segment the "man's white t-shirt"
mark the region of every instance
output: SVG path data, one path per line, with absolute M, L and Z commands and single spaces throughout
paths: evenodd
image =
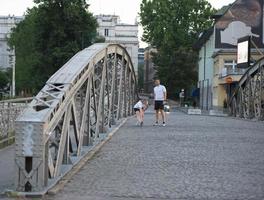
M 142 101 L 138 101 L 134 106 L 134 108 L 138 109 L 142 109 L 143 108 L 143 104 Z
M 156 101 L 164 101 L 165 99 L 164 98 L 164 94 L 166 91 L 166 90 L 165 86 L 161 85 L 154 87 L 155 102 Z

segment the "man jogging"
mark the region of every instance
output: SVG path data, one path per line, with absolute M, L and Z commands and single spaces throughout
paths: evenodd
M 161 85 L 159 79 L 157 79 L 155 80 L 154 95 L 155 105 L 154 105 L 156 113 L 156 124 L 155 122 L 154 126 L 157 126 L 159 122 L 159 113 L 161 113 L 162 118 L 163 126 L 166 126 L 165 119 L 164 105 L 164 101 L 166 101 L 167 97 L 167 92 L 165 86 Z

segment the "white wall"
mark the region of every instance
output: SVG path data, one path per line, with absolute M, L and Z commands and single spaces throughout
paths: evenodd
M 0 68 L 6 68 L 10 67 L 10 64 L 9 57 L 12 52 L 8 51 L 9 48 L 7 42 L 7 37 L 8 37 L 11 30 L 17 23 L 23 20 L 23 18 L 22 17 L 8 16 L 0 16 Z
M 138 25 L 125 24 L 121 24 L 118 16 L 106 15 L 98 15 L 96 16 L 99 26 L 97 30 L 97 31 L 99 35 L 105 37 L 106 41 L 105 42 L 122 44 L 127 50 L 131 58 L 137 76 L 138 68 L 138 50 L 139 46 L 138 35 Z M 105 29 L 109 29 L 108 36 L 105 36 Z
M 199 81 L 201 81 L 208 78 L 211 84 L 213 80 L 214 64 L 214 60 L 212 57 L 215 50 L 215 35 L 214 32 L 204 46 L 200 49 L 199 54 Z M 204 52 L 206 49 L 206 55 L 205 57 Z M 204 59 L 205 61 L 205 71 L 204 68 Z
M 212 84 L 214 76 L 214 60 L 212 57 L 215 50 L 215 34 L 213 33 L 210 37 L 209 39 L 200 50 L 199 53 L 199 63 L 198 61 L 199 69 L 199 80 L 200 86 L 199 84 L 200 90 L 200 106 L 204 109 L 210 109 L 212 106 L 213 93 L 213 89 Z

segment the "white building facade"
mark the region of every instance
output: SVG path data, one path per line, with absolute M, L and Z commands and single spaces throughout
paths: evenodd
M 105 42 L 110 43 L 117 43 L 123 45 L 126 49 L 131 57 L 134 68 L 137 76 L 138 72 L 138 51 L 139 47 L 138 34 L 138 25 L 137 23 L 133 24 L 126 24 L 120 23 L 120 19 L 119 16 L 113 15 L 97 15 L 94 17 L 96 17 L 98 24 L 99 25 L 97 31 L 99 35 L 105 38 Z
M 12 28 L 13 28 L 17 25 L 16 24 L 23 20 L 23 17 L 12 16 L 8 15 L 10 16 L 0 16 L 0 69 L 5 69 L 10 68 L 13 66 L 15 58 L 14 57 L 14 52 L 10 50 L 10 47 L 8 46 L 7 39 L 8 38 Z

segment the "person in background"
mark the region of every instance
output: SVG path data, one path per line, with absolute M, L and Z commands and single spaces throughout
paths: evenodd
M 180 102 L 180 106 L 183 107 L 185 95 L 184 93 L 184 89 L 183 88 L 179 94 Z
M 156 113 L 156 121 L 154 125 L 155 126 L 157 126 L 159 123 L 159 113 L 161 113 L 162 119 L 162 125 L 165 126 L 166 126 L 165 120 L 164 103 L 167 99 L 167 92 L 165 86 L 161 85 L 159 79 L 157 79 L 155 80 L 154 95 L 154 102 L 155 100 L 154 106 Z

